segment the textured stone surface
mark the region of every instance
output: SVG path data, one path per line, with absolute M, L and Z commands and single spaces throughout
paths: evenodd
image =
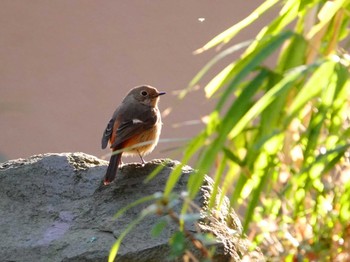
M 120 209 L 140 198 L 158 192 L 163 189 L 168 175 L 178 162 L 167 160 L 156 160 L 149 162 L 144 166 L 137 164 L 126 164 L 118 172 L 116 180 L 109 186 L 102 186 L 101 181 L 105 173 L 107 162 L 83 153 L 64 153 L 39 155 L 24 159 L 13 160 L 0 164 L 0 230 L 1 234 L 0 243 L 0 253 L 1 261 L 106 261 L 111 247 L 121 233 L 131 221 L 137 218 L 143 208 L 147 207 L 151 203 L 145 203 L 129 210 L 117 220 L 112 218 Z M 175 224 L 169 224 L 159 237 L 153 237 L 149 234 L 160 217 L 150 215 L 132 231 L 127 235 L 120 248 L 117 261 L 165 261 L 169 256 L 168 238 L 177 228 Z M 241 231 L 241 224 L 233 211 L 228 209 L 227 202 L 219 213 L 209 219 L 202 220 L 197 226 L 203 230 L 212 232 L 217 236 L 221 243 L 217 257 L 217 261 L 228 261 L 230 257 L 234 261 L 238 261 L 246 255 L 257 260 L 263 260 L 261 253 L 257 251 L 247 253 L 250 244 L 247 240 L 235 237 L 232 231 Z M 196 201 L 205 211 L 208 198 L 212 189 L 209 177 Z M 176 191 L 181 192 L 185 190 L 188 177 L 193 171 L 190 167 L 183 167 L 181 177 L 176 186 Z M 165 166 L 159 175 L 149 183 L 143 183 L 144 179 L 159 165 Z M 228 228 L 225 218 L 228 213 L 232 218 Z M 188 226 L 190 230 L 194 230 L 194 224 Z

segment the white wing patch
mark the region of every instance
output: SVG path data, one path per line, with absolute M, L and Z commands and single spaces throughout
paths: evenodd
M 138 119 L 134 119 L 132 120 L 133 124 L 142 123 L 144 122 Z

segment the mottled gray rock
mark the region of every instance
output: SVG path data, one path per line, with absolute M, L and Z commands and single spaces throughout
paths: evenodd
M 64 153 L 39 155 L 24 159 L 13 160 L 0 164 L 0 261 L 106 261 L 111 247 L 121 233 L 131 221 L 137 218 L 143 208 L 147 207 L 150 203 L 145 203 L 129 210 L 116 221 L 113 217 L 120 209 L 140 198 L 162 190 L 169 174 L 179 162 L 167 160 L 154 160 L 143 166 L 139 164 L 127 164 L 120 169 L 115 182 L 108 186 L 102 186 L 101 181 L 106 170 L 107 162 L 83 153 Z M 196 227 L 215 234 L 220 243 L 217 249 L 216 261 L 239 261 L 245 256 L 256 261 L 262 261 L 264 256 L 258 251 L 248 252 L 250 242 L 231 232 L 240 232 L 242 227 L 236 215 L 225 200 L 225 206 L 214 216 L 200 221 Z M 159 237 L 152 237 L 150 232 L 160 217 L 156 215 L 150 215 L 124 238 L 116 261 L 166 261 L 169 257 L 168 239 L 177 228 L 175 223 L 170 223 Z M 208 177 L 196 202 L 204 210 L 212 189 L 212 180 Z M 194 171 L 189 167 L 183 167 L 181 177 L 176 186 L 176 192 L 185 191 L 188 177 Z M 144 183 L 144 179 L 160 164 L 165 167 L 150 183 Z M 189 224 L 189 230 L 194 230 L 195 225 Z M 230 218 L 230 223 L 226 218 L 228 214 Z

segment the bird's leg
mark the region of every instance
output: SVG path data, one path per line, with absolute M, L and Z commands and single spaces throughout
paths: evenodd
M 141 154 L 138 149 L 137 151 L 140 157 L 142 165 L 145 165 L 146 163 Z

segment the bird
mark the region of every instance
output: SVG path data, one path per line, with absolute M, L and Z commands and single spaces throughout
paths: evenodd
M 118 167 L 121 163 L 122 154 L 127 155 L 139 155 L 141 159 L 142 164 L 145 164 L 143 156 L 152 152 L 158 143 L 159 138 L 162 126 L 161 115 L 158 107 L 159 97 L 167 93 L 160 92 L 154 87 L 147 85 L 141 85 L 133 88 L 129 91 L 115 111 L 103 133 L 101 143 L 102 149 L 105 149 L 109 142 L 112 153 L 104 179 L 103 184 L 108 185 L 115 179 Z

